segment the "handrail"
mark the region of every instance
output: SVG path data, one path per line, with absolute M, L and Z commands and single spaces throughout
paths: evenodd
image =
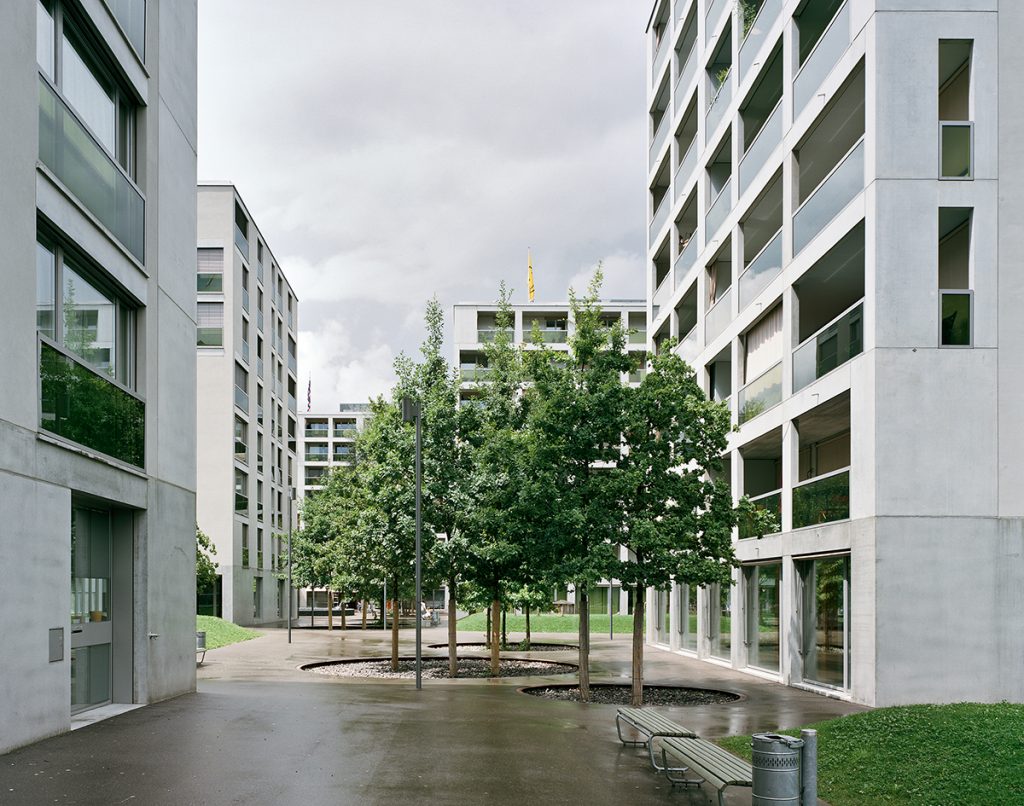
M 793 484 L 793 489 L 795 489 L 835 476 L 851 471 L 852 465 L 848 465 L 844 467 Z
M 753 258 L 745 264 L 744 268 L 737 279 L 741 279 L 766 251 L 773 246 L 774 242 L 780 235 L 782 231 L 782 227 L 780 227 L 766 242 L 765 244 Z
M 793 218 L 795 218 L 819 192 L 857 149 L 865 143 L 865 135 L 862 134 L 855 144 L 837 162 L 825 177 L 816 185 L 814 189 L 793 212 Z
M 862 297 L 810 336 L 805 339 L 792 349 L 794 352 L 800 349 L 814 340 L 841 319 L 850 313 L 864 302 L 864 297 Z

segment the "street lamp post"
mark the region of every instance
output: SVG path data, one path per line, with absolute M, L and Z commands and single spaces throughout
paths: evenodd
M 421 578 L 421 409 L 420 402 L 407 397 L 402 399 L 402 416 L 404 422 L 411 422 L 415 424 L 415 612 L 416 618 L 415 663 L 416 689 L 422 689 L 422 601 Z
M 288 576 L 287 595 L 288 599 L 287 603 L 288 623 L 288 643 L 292 644 L 292 601 L 293 597 L 292 574 L 292 526 L 293 504 L 295 493 L 294 487 L 288 487 Z

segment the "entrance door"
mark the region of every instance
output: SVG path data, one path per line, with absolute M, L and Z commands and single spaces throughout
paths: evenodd
M 111 513 L 74 506 L 72 510 L 71 533 L 71 712 L 75 713 L 111 702 L 112 697 L 111 656 L 112 632 L 111 612 L 112 532 Z

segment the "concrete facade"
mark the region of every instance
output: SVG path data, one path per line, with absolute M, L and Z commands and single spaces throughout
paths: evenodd
M 0 131 L 0 234 L 9 264 L 0 310 L 6 336 L 0 349 L 0 584 L 13 610 L 0 632 L 5 661 L 0 688 L 0 752 L 69 730 L 72 713 L 107 703 L 147 704 L 195 690 L 194 621 L 195 419 L 191 407 L 179 403 L 195 397 L 194 298 L 184 260 L 195 240 L 196 104 L 196 3 L 153 0 L 109 5 L 98 0 L 60 0 L 52 3 L 10 3 L 0 8 L 0 51 L 5 119 Z M 121 125 L 114 136 L 115 109 Z
M 736 426 L 727 460 L 733 491 L 778 514 L 780 533 L 759 538 L 737 531 L 734 548 L 742 564 L 729 590 L 651 592 L 651 643 L 868 705 L 1024 698 L 1024 680 L 1014 672 L 1024 659 L 1024 617 L 1019 606 L 1024 575 L 1024 498 L 1019 493 L 1023 467 L 1019 372 L 1024 326 L 1012 310 L 1021 289 L 1014 243 L 1022 194 L 1017 127 L 1023 93 L 1013 77 L 1020 57 L 1008 43 L 1024 28 L 1024 10 L 990 0 L 921 3 L 910 0 L 766 0 L 749 4 L 663 0 L 654 6 L 648 29 L 649 132 L 648 287 L 653 348 L 671 334 L 714 398 L 728 402 Z
M 296 487 L 298 299 L 236 188 L 228 183 L 198 186 L 198 260 L 194 250 L 191 263 L 197 266 L 195 290 L 199 315 L 197 378 L 198 390 L 197 417 L 199 441 L 197 510 L 199 527 L 214 541 L 220 584 L 214 608 L 223 618 L 242 625 L 278 622 L 287 618 L 288 585 L 283 578 L 289 516 L 294 520 L 293 496 Z

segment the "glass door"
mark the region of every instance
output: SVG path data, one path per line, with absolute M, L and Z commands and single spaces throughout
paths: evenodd
M 74 507 L 72 511 L 71 534 L 71 712 L 75 713 L 111 702 L 111 644 L 112 640 L 111 605 L 112 529 L 110 512 Z
M 849 595 L 850 579 L 850 564 L 848 555 L 807 561 L 798 564 L 802 587 L 802 600 L 801 604 L 803 676 L 804 680 L 837 688 L 849 689 L 850 663 Z

